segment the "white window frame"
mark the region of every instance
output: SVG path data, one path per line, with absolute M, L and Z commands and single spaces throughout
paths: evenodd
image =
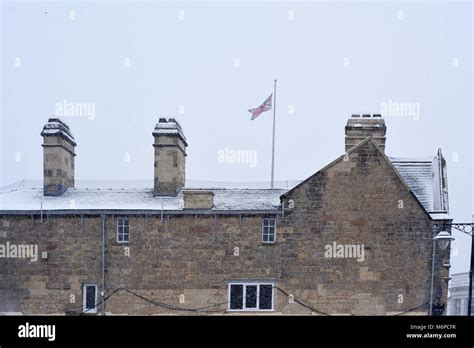
M 274 289 L 275 285 L 273 282 L 259 281 L 248 281 L 242 282 L 234 281 L 228 283 L 228 307 L 227 311 L 232 312 L 270 312 L 274 311 Z M 230 309 L 231 303 L 231 285 L 243 285 L 242 309 Z M 271 309 L 259 309 L 260 301 L 259 303 L 260 297 L 260 285 L 269 285 L 272 287 L 271 300 Z M 246 286 L 257 286 L 257 296 L 256 294 L 257 299 L 256 308 L 246 308 Z
M 130 223 L 128 218 L 124 217 L 125 218 L 117 218 L 117 223 L 116 238 L 116 242 L 121 244 L 125 244 L 130 242 Z M 119 239 L 120 229 L 121 227 L 122 229 L 126 226 L 128 227 L 128 240 L 125 241 L 125 240 L 120 241 Z M 127 225 L 123 222 L 126 220 L 127 221 Z M 122 234 L 125 236 L 125 235 L 123 232 Z
M 89 314 L 90 313 L 92 314 L 97 313 L 97 285 L 95 284 L 89 283 L 91 284 L 83 284 L 83 313 Z M 92 309 L 87 309 L 86 307 L 87 303 L 86 299 L 87 291 L 87 287 L 94 287 L 95 289 L 95 300 L 94 298 L 95 307 Z
M 272 244 L 276 242 L 276 218 L 263 218 L 262 221 L 262 243 L 268 244 Z M 272 241 L 265 241 L 264 238 L 265 222 L 269 220 L 274 220 L 273 231 L 274 240 Z M 270 228 L 270 226 L 266 226 L 269 228 Z M 269 236 L 271 235 L 270 233 Z

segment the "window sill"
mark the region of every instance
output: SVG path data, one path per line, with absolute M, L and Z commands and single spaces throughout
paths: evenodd
M 226 312 L 233 313 L 244 313 L 242 314 L 249 313 L 268 313 L 275 312 L 275 310 L 273 309 L 267 309 L 269 310 L 261 309 L 227 309 Z

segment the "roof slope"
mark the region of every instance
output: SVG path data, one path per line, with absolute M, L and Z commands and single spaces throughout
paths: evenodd
M 418 199 L 420 201 L 427 211 L 433 211 L 434 204 L 433 203 L 433 173 L 431 159 L 423 162 L 415 161 L 406 161 L 408 160 L 399 161 L 394 158 L 390 158 L 391 162 Z
M 42 188 L 19 188 L 0 192 L 0 211 L 33 211 L 46 210 L 50 211 L 59 210 L 165 210 L 183 210 L 183 197 L 181 192 L 175 197 L 154 197 L 152 189 L 110 189 L 106 190 L 96 189 L 69 189 L 62 195 L 58 197 L 44 197 Z M 270 211 L 277 209 L 280 203 L 279 197 L 287 190 L 281 189 L 208 189 L 214 193 L 214 206 L 211 211 L 266 210 Z
M 393 165 L 412 191 L 428 212 L 449 212 L 447 180 L 446 163 L 439 149 L 438 154 L 432 157 L 418 158 L 399 158 L 391 157 L 389 158 Z

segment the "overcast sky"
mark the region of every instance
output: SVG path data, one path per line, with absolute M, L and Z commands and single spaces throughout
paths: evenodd
M 440 146 L 447 161 L 451 216 L 460 223 L 472 220 L 472 18 L 472 3 L 341 2 L 337 3 L 268 1 L 237 3 L 222 1 L 141 2 L 129 1 L 76 2 L 72 1 L 2 1 L 2 7 L 0 155 L 0 187 L 22 179 L 42 179 L 41 128 L 58 110 L 58 103 L 85 103 L 93 109 L 93 114 L 61 117 L 69 124 L 77 142 L 76 179 L 153 179 L 152 131 L 160 115 L 179 118 L 189 143 L 186 170 L 187 179 L 221 181 L 266 181 L 270 180 L 272 113 L 268 112 L 251 122 L 247 109 L 260 105 L 273 91 L 273 79 L 278 78 L 275 180 L 305 179 L 344 152 L 344 125 L 351 113 L 381 113 L 383 104 L 404 103 L 413 107 L 409 114 L 384 113 L 387 126 L 387 155 L 398 157 L 433 157 Z M 468 237 L 454 231 L 453 272 L 467 271 L 469 256 Z M 219 151 L 247 150 L 257 159 L 244 163 L 221 163 L 218 159 Z

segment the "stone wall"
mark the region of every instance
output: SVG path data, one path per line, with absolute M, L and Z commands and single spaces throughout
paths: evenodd
M 100 253 L 101 243 L 101 229 L 100 218 L 94 217 L 62 217 L 50 216 L 49 218 L 45 215 L 42 223 L 39 216 L 13 216 L 3 217 L 0 221 L 0 244 L 10 243 L 28 245 L 37 244 L 39 254 L 36 262 L 25 259 L 6 258 L 0 259 L 0 301 L 1 311 L 12 311 L 33 314 L 44 314 L 58 313 L 62 314 L 69 309 L 82 309 L 82 291 L 81 284 L 89 282 L 99 282 L 101 273 Z M 13 302 L 20 305 L 13 308 L 3 309 L 9 306 L 6 297 L 14 298 Z M 75 295 L 75 303 L 70 303 L 70 295 Z M 42 259 L 42 252 L 47 252 L 47 259 Z

